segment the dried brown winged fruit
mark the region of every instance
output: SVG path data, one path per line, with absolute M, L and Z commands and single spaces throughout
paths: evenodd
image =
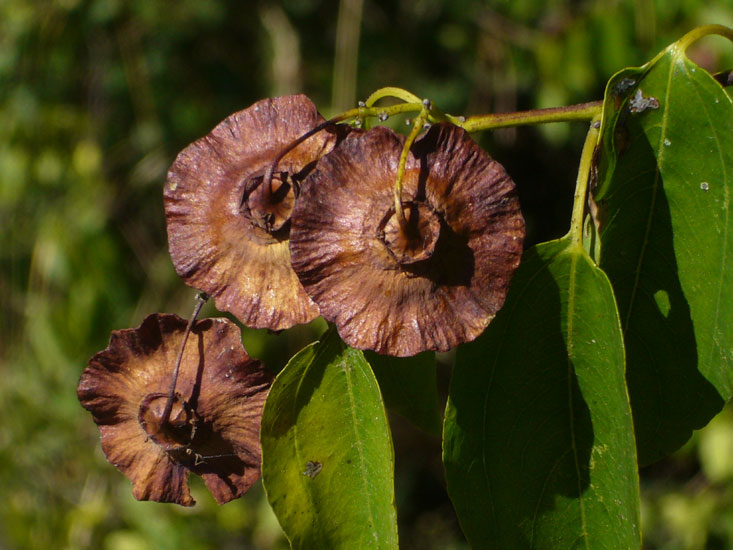
M 513 183 L 501 165 L 489 157 L 463 130 L 449 124 L 435 125 L 413 145 L 407 162 L 401 199 L 407 223 L 402 225 L 395 212 L 393 190 L 404 138 L 383 127 L 352 134 L 318 164 L 318 168 L 303 183 L 303 194 L 293 210 L 290 247 L 293 267 L 325 318 L 335 323 L 343 340 L 353 347 L 399 356 L 409 356 L 425 350 L 445 350 L 478 337 L 503 304 L 513 274 L 520 261 L 525 227 Z
M 333 126 L 318 132 L 287 153 L 275 166 L 268 186 L 266 173 L 278 156 L 298 138 L 325 122 L 309 99 L 304 94 L 262 100 L 224 120 L 207 135 L 188 146 L 178 156 L 169 171 L 164 196 L 170 253 L 177 272 L 187 284 L 211 295 L 219 310 L 233 312 L 246 326 L 279 330 L 310 321 L 319 316 L 318 308 L 304 291 L 291 267 L 288 247 L 289 221 L 300 181 L 312 168 L 317 160 L 332 149 L 344 127 Z
M 173 405 L 168 421 L 163 421 L 171 377 L 188 322 L 175 315 L 155 314 L 147 317 L 139 328 L 114 331 L 111 336 L 109 347 L 93 356 L 81 377 L 77 391 L 79 400 L 91 413 L 100 430 L 103 451 L 109 460 L 132 481 L 135 499 L 177 503 L 186 506 L 194 505 L 187 483 L 188 473 L 200 475 L 216 500 L 221 504 L 243 495 L 259 478 L 261 457 L 259 439 L 260 418 L 272 377 L 260 362 L 249 357 L 242 346 L 239 328 L 226 319 L 206 319 L 195 324 L 187 341 L 180 368 Z

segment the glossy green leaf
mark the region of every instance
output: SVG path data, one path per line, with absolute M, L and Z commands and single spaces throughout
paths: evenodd
M 263 460 L 262 475 L 268 499 L 294 549 L 397 549 L 396 513 L 394 508 L 393 455 L 390 431 L 377 382 L 361 351 L 350 349 L 341 340 L 332 328 L 320 339 L 294 356 L 272 385 L 263 413 L 261 435 Z
M 685 49 L 693 39 L 709 32 L 731 32 L 717 26 L 698 29 L 640 68 L 624 70 L 609 81 L 605 100 L 599 185 L 596 195 L 601 243 L 601 267 L 609 276 L 617 299 L 626 347 L 628 384 L 634 418 L 640 463 L 649 463 L 680 447 L 696 428 L 704 426 L 731 396 L 731 372 L 733 357 L 733 225 L 730 200 L 733 171 L 733 102 L 715 78 L 686 58 Z
M 504 306 L 480 338 L 458 350 L 444 426 L 444 458 L 448 488 L 463 530 L 473 548 L 504 550 L 573 548 L 619 550 L 640 549 L 638 478 L 631 417 L 624 379 L 624 357 L 622 337 L 610 283 L 581 247 L 566 238 L 537 246 L 525 252 Z
M 373 352 L 365 352 L 365 357 L 370 364 L 378 381 L 385 403 L 390 410 L 396 412 L 427 433 L 440 437 L 442 423 L 437 390 L 435 352 L 424 352 L 411 357 L 400 358 L 377 354 Z

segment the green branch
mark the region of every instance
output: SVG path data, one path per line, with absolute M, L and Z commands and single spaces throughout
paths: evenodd
M 541 124 L 555 122 L 590 121 L 599 115 L 602 109 L 602 100 L 580 104 L 560 107 L 505 113 L 474 116 L 456 124 L 469 132 L 500 128 Z

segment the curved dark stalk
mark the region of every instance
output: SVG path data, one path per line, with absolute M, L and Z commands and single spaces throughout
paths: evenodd
M 167 402 L 162 414 L 160 425 L 161 428 L 167 424 L 171 413 L 175 396 L 175 390 L 178 376 L 186 343 L 194 323 L 203 306 L 209 298 L 205 293 L 199 293 L 196 297 L 197 302 L 195 306 L 191 317 L 185 330 L 182 343 L 179 352 L 171 379 Z
M 283 149 L 267 167 L 263 176 L 263 184 L 268 186 L 271 194 L 273 192 L 272 185 L 272 177 L 277 166 L 282 159 L 290 152 L 299 145 L 317 133 L 329 126 L 335 123 L 350 117 L 344 117 L 344 115 L 339 115 L 320 124 L 310 130 L 296 139 Z

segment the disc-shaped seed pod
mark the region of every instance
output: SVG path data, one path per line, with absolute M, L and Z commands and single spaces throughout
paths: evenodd
M 395 213 L 394 186 L 404 137 L 380 126 L 367 132 L 353 132 L 326 157 L 303 183 L 302 195 L 293 211 L 290 248 L 293 267 L 326 320 L 335 323 L 343 340 L 351 346 L 397 356 L 409 356 L 425 350 L 445 351 L 477 337 L 503 305 L 510 281 L 521 259 L 524 225 L 514 184 L 501 165 L 480 148 L 463 129 L 447 124 L 434 125 L 423 138 L 414 143 L 406 165 L 402 195 L 404 221 Z
M 79 400 L 92 414 L 101 434 L 102 448 L 109 461 L 132 481 L 135 499 L 177 503 L 186 506 L 194 505 L 187 482 L 188 473 L 199 474 L 220 505 L 244 494 L 259 479 L 261 458 L 259 434 L 262 411 L 272 377 L 261 362 L 250 358 L 242 346 L 240 329 L 227 319 L 208 319 L 195 323 L 184 350 L 169 418 L 164 418 L 171 378 L 187 325 L 186 321 L 175 315 L 154 314 L 147 317 L 139 328 L 113 331 L 108 349 L 94 355 L 82 375 L 77 390 Z
M 220 310 L 231 312 L 247 326 L 280 330 L 311 321 L 318 316 L 318 308 L 304 291 L 291 267 L 288 247 L 289 221 L 300 181 L 313 167 L 316 161 L 330 150 L 337 141 L 337 128 L 332 126 L 316 133 L 291 150 L 274 167 L 273 162 L 298 138 L 325 122 L 309 99 L 301 94 L 263 100 L 226 118 L 206 136 L 191 144 L 179 154 L 169 171 L 164 196 L 170 254 L 177 272 L 187 284 L 210 295 Z

